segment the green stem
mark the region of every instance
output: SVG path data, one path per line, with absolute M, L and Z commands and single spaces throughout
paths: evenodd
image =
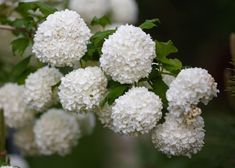
M 5 148 L 6 142 L 6 129 L 5 125 L 4 114 L 3 110 L 0 109 L 0 165 L 4 165 L 6 161 L 6 152 Z
M 169 75 L 173 76 L 173 74 L 166 72 L 161 72 L 161 74 Z

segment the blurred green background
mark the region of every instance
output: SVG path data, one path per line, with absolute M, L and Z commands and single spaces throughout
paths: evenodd
M 206 128 L 206 132 L 205 145 L 201 152 L 189 159 L 184 157 L 178 157 L 168 158 L 154 149 L 150 141 L 150 137 L 143 137 L 135 139 L 128 139 L 119 137 L 108 130 L 102 128 L 99 121 L 93 134 L 81 139 L 78 146 L 71 155 L 64 157 L 53 156 L 51 157 L 27 158 L 32 168 L 124 168 L 224 168 L 235 168 L 235 99 L 231 98 L 228 93 L 224 91 L 226 82 L 225 74 L 226 68 L 231 67 L 230 62 L 231 58 L 229 44 L 229 37 L 230 33 L 235 31 L 235 0 L 159 0 L 138 0 L 139 8 L 139 23 L 143 22 L 145 19 L 158 18 L 162 21 L 158 28 L 149 31 L 153 38 L 165 41 L 172 39 L 180 52 L 175 55 L 182 61 L 184 65 L 199 66 L 208 69 L 219 84 L 220 93 L 218 98 L 214 100 L 207 106 L 203 108 L 203 116 L 205 120 Z M 10 40 L 4 38 L 5 34 L 2 34 L 0 40 L 1 46 L 6 45 L 0 48 L 1 58 L 4 54 L 4 59 L 14 60 L 11 55 L 9 46 Z M 0 61 L 1 70 L 4 69 Z

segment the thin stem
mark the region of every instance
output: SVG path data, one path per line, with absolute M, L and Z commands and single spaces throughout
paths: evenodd
M 4 114 L 3 110 L 0 109 L 0 164 L 4 164 L 6 160 L 6 151 L 5 147 L 6 143 L 6 129 L 5 125 Z
M 166 72 L 161 72 L 161 74 L 169 75 L 173 76 L 173 74 Z
M 12 31 L 13 32 L 14 31 L 28 33 L 31 38 L 31 34 L 33 33 L 27 31 L 25 28 L 17 28 L 7 25 L 0 25 L 0 30 Z
M 14 27 L 5 25 L 0 25 L 0 29 L 3 30 L 13 31 L 16 30 Z
M 230 36 L 230 44 L 232 59 L 234 62 L 235 58 L 235 33 L 232 33 Z

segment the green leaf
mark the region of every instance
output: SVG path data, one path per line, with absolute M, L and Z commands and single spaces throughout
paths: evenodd
M 42 13 L 46 16 L 47 16 L 57 11 L 57 9 L 53 7 L 41 2 L 37 2 L 37 6 Z
M 11 42 L 13 54 L 15 55 L 18 54 L 21 56 L 23 55 L 26 49 L 29 45 L 30 43 L 29 39 L 24 37 L 21 37 Z
M 117 30 L 105 30 L 107 31 L 99 32 L 95 33 L 91 38 L 91 42 L 94 43 L 94 46 L 99 46 L 100 48 L 103 44 L 103 43 L 105 40 L 107 38 L 115 32 Z
M 152 91 L 160 97 L 163 103 L 164 108 L 167 108 L 168 106 L 168 102 L 166 98 L 166 93 L 168 89 L 168 87 L 163 81 L 161 76 L 157 76 L 159 77 L 156 77 L 154 83 L 152 85 L 153 90 Z
M 16 19 L 14 20 L 11 25 L 14 26 L 14 27 L 19 29 L 20 28 L 32 29 L 34 24 L 33 18 L 31 17 L 24 17 L 26 18 Z
M 165 60 L 162 60 L 163 68 L 166 70 L 175 74 L 175 72 L 177 73 L 178 71 L 182 69 L 182 64 L 180 60 L 178 59 L 169 59 Z
M 128 90 L 129 86 L 127 85 L 120 85 L 109 89 L 109 91 L 107 97 L 105 98 L 109 105 L 112 105 L 115 100 L 116 99 L 120 96 L 122 95 Z
M 156 18 L 157 19 L 147 20 L 139 26 L 141 29 L 151 29 L 158 26 L 156 25 L 160 23 L 160 20 Z
M 105 27 L 107 25 L 111 24 L 111 23 L 110 19 L 106 16 L 104 16 L 100 18 L 94 17 L 92 21 L 91 22 L 91 26 L 100 25 L 103 27 Z
M 107 95 L 101 103 L 101 107 L 103 107 L 107 101 L 109 105 L 113 104 L 113 103 L 115 100 L 116 99 L 120 96 L 122 95 L 129 89 L 130 85 L 125 84 L 121 84 L 118 82 L 111 80 L 109 80 L 107 88 L 108 88 L 108 93 Z
M 11 72 L 10 75 L 13 80 L 13 81 L 17 81 L 18 78 L 21 78 L 22 74 L 23 74 L 27 73 L 24 71 L 26 71 L 31 58 L 31 56 L 29 56 L 27 57 L 14 66 L 14 67 Z
M 45 16 L 49 16 L 48 15 L 53 13 L 58 10 L 57 9 L 46 4 L 41 2 L 20 2 L 17 8 L 16 7 L 16 11 L 22 15 L 23 16 L 30 16 L 32 15 L 32 11 L 36 11 L 38 8 Z
M 160 42 L 156 41 L 156 45 L 157 55 L 159 59 L 165 58 L 170 54 L 179 52 L 178 51 L 178 50 L 175 46 L 173 42 L 170 40 L 166 42 Z
M 83 59 L 87 61 L 88 60 L 98 60 L 99 58 L 100 53 L 101 55 L 101 50 L 104 42 L 105 40 L 106 39 L 116 31 L 117 30 L 108 30 L 106 31 L 98 32 L 93 35 L 90 40 L 90 44 L 88 44 L 88 48 L 87 52 L 83 58 Z
M 161 63 L 162 63 L 164 69 L 173 73 L 177 72 L 177 71 L 181 70 L 182 66 L 181 60 L 168 58 L 166 57 L 173 53 L 177 53 L 178 51 L 178 50 L 174 45 L 174 43 L 170 40 L 171 41 L 164 42 L 160 42 L 156 41 L 156 46 L 157 60 Z

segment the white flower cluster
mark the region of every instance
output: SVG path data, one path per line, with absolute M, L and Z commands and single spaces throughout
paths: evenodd
M 133 24 L 137 22 L 138 16 L 138 7 L 136 1 L 137 0 L 110 0 L 110 6 L 112 21 L 116 23 L 120 23 L 127 24 L 125 23 Z
M 18 167 L 12 166 L 0 166 L 0 168 L 16 168 Z
M 26 125 L 31 123 L 32 122 L 34 117 L 34 113 L 31 111 L 29 109 L 25 103 L 24 104 L 23 97 L 24 87 L 16 84 L 11 83 L 7 83 L 2 87 L 0 89 L 0 109 L 3 109 L 4 111 L 4 115 L 7 127 L 16 128 L 23 127 Z
M 54 68 L 50 68 L 46 66 L 29 75 L 25 81 L 24 101 L 33 109 L 37 111 L 42 111 L 46 109 L 55 103 L 59 99 L 55 97 L 57 93 L 54 93 L 52 87 L 58 83 L 63 75 L 58 70 Z
M 198 68 L 189 68 L 181 71 L 176 78 L 170 83 L 169 88 L 166 94 L 169 104 L 168 108 L 169 112 L 165 118 L 165 122 L 157 127 L 154 131 L 152 135 L 152 140 L 155 147 L 161 151 L 169 156 L 186 156 L 191 157 L 192 154 L 196 154 L 199 150 L 200 151 L 204 144 L 204 140 L 205 132 L 203 128 L 204 124 L 203 118 L 200 116 L 202 112 L 200 108 L 196 107 L 199 102 L 206 104 L 214 97 L 217 96 L 218 91 L 217 88 L 217 84 L 214 80 L 212 76 L 204 69 Z
M 52 65 L 60 67 L 63 66 L 72 66 L 78 62 L 84 56 L 87 49 L 87 45 L 91 36 L 90 30 L 89 29 L 83 20 L 80 15 L 73 11 L 67 10 L 59 11 L 52 14 L 47 17 L 46 21 L 40 24 L 34 38 L 33 51 L 38 59 L 44 63 L 48 63 Z
M 98 18 L 102 17 L 103 16 L 108 12 L 109 8 L 109 3 L 108 5 L 107 0 L 70 0 L 69 4 L 69 8 L 78 12 L 84 20 L 88 23 L 90 23 L 95 16 Z
M 93 131 L 96 124 L 95 116 L 93 112 L 90 112 L 86 113 L 77 113 L 77 116 L 76 117 L 79 124 L 80 129 L 81 131 L 81 135 L 83 136 L 92 134 Z
M 173 156 L 186 156 L 191 157 L 191 154 L 195 154 L 199 151 L 200 151 L 204 144 L 204 140 L 205 132 L 203 128 L 204 126 L 204 122 L 202 118 L 203 117 L 197 116 L 193 124 L 189 125 L 182 120 L 180 118 L 179 120 L 175 119 L 175 116 L 170 113 L 166 116 L 165 121 L 166 122 L 158 126 L 157 127 L 153 132 L 152 137 L 152 141 L 155 147 L 170 157 Z
M 29 125 L 29 126 L 19 129 L 18 129 L 14 135 L 14 143 L 20 150 L 24 155 L 30 156 L 34 156 L 39 154 L 38 148 L 36 143 L 35 140 L 35 136 L 33 130 L 33 125 Z
M 48 155 L 54 154 L 65 155 L 71 152 L 72 148 L 77 145 L 78 140 L 80 136 L 80 129 L 78 123 L 76 119 L 73 115 L 67 113 L 62 110 L 56 109 L 50 109 L 45 114 L 44 113 L 38 121 L 37 119 L 34 129 L 36 143 L 39 149 L 41 154 Z
M 207 104 L 213 97 L 217 96 L 218 91 L 217 88 L 217 84 L 214 79 L 208 72 L 207 70 L 200 68 L 189 68 L 181 71 L 176 78 L 170 85 L 169 89 L 166 94 L 167 98 L 169 102 L 169 111 L 170 111 L 175 108 L 182 108 L 183 111 L 187 112 L 191 109 L 191 105 L 196 105 L 200 102 Z
M 89 110 L 93 108 L 94 106 L 98 106 L 105 92 L 106 92 L 107 80 L 104 74 L 100 68 L 98 67 L 88 67 L 84 69 L 78 69 L 71 72 L 61 79 L 61 84 L 59 87 L 59 95 L 60 101 L 63 106 L 64 109 L 70 111 L 80 112 L 82 110 Z
M 162 112 L 161 111 L 163 107 L 160 98 L 155 94 L 147 89 L 143 87 L 137 87 L 131 89 L 126 93 L 122 96 L 115 100 L 114 106 L 112 108 L 112 113 L 111 117 L 113 121 L 113 123 L 114 131 L 122 134 L 138 136 L 137 135 L 148 133 L 154 128 L 162 116 Z
M 155 44 L 149 35 L 144 32 L 139 28 L 131 25 L 127 25 L 123 26 L 120 26 L 114 34 L 112 35 L 104 42 L 102 50 L 102 54 L 100 59 L 100 63 L 103 70 L 115 80 L 123 84 L 126 83 L 130 84 L 136 82 L 141 79 L 148 76 L 152 69 L 152 62 L 156 55 L 155 52 Z

